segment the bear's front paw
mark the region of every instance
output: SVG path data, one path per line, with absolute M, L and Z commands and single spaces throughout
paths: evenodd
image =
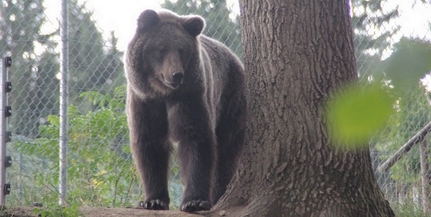
M 181 205 L 180 210 L 186 212 L 191 212 L 208 210 L 212 207 L 211 206 L 209 202 L 210 201 L 201 200 L 193 200 L 191 201 L 185 202 Z
M 140 208 L 151 210 L 167 210 L 169 209 L 168 205 L 164 202 L 158 199 L 154 200 L 150 200 L 145 202 L 144 201 L 140 201 L 138 205 L 139 209 Z

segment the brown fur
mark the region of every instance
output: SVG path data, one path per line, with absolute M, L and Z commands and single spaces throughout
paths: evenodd
M 169 201 L 167 186 L 167 179 L 171 142 L 179 142 L 179 159 L 182 178 L 185 188 L 180 209 L 189 212 L 209 209 L 223 194 L 235 171 L 239 155 L 244 142 L 245 118 L 246 102 L 243 66 L 235 55 L 226 47 L 220 43 L 201 34 L 205 24 L 200 16 L 179 16 L 167 10 L 157 12 L 146 9 L 138 19 L 138 27 L 134 37 L 129 44 L 125 61 L 128 86 L 127 108 L 131 147 L 137 167 L 143 181 L 146 199 L 141 206 L 148 209 L 168 209 Z

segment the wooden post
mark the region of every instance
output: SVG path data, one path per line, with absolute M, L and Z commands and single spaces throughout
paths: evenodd
M 427 144 L 427 140 L 425 139 L 421 142 L 420 147 L 420 158 L 421 172 L 420 170 L 421 178 L 421 202 L 422 208 L 424 213 L 427 213 L 428 209 L 428 172 L 429 168 L 428 157 Z

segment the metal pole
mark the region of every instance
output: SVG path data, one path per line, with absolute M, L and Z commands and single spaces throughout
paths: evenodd
M 59 193 L 59 202 L 60 206 L 67 205 L 66 201 L 67 197 L 67 168 L 68 170 L 67 161 L 68 139 L 68 125 L 67 121 L 68 99 L 68 0 L 62 0 L 61 3 L 61 32 L 60 30 L 62 44 L 61 55 L 61 68 L 60 91 L 60 138 L 59 157 L 60 161 L 59 164 L 60 168 Z
M 2 69 L 0 77 L 0 91 L 1 95 L 0 104 L 0 129 L 1 127 L 0 136 L 1 145 L 0 152 L 0 185 L 0 206 L 4 206 L 5 205 L 5 201 L 4 186 L 6 183 L 6 170 L 5 166 L 6 148 L 5 136 L 6 132 L 6 119 L 4 115 L 4 109 L 6 105 L 6 94 L 4 90 L 5 89 L 4 84 L 4 83 L 6 79 L 6 67 L 3 58 L 2 63 Z
M 10 188 L 10 184 L 6 183 L 6 169 L 11 163 L 11 158 L 6 155 L 7 148 L 6 147 L 6 143 L 10 141 L 10 132 L 6 131 L 6 127 L 7 123 L 6 118 L 10 116 L 11 113 L 10 108 L 7 104 L 7 92 L 9 92 L 11 87 L 10 83 L 7 80 L 7 68 L 11 66 L 12 61 L 10 57 L 7 57 L 2 59 L 1 73 L 0 78 L 0 139 L 0 146 L 1 144 L 0 151 L 0 207 L 5 207 L 5 195 L 9 194 Z
M 6 131 L 6 127 L 7 123 L 6 118 L 12 114 L 11 107 L 7 105 L 7 93 L 12 90 L 12 85 L 7 80 L 8 68 L 12 65 L 12 60 L 9 56 L 2 59 L 1 64 L 0 87 L 0 149 L 0 207 L 4 207 L 6 203 L 6 196 L 10 191 L 10 184 L 6 182 L 6 168 L 10 166 L 12 161 L 11 157 L 6 155 L 6 143 L 10 142 L 11 137 L 11 133 L 8 131 Z

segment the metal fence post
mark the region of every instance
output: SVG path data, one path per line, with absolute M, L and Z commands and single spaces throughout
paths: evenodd
M 61 54 L 61 68 L 60 91 L 60 133 L 59 162 L 60 166 L 59 195 L 59 203 L 61 206 L 66 205 L 67 193 L 67 172 L 68 168 L 67 161 L 68 139 L 68 120 L 67 116 L 68 106 L 68 0 L 62 0 L 61 5 L 61 47 L 62 45 Z
M 0 146 L 1 144 L 0 151 L 0 207 L 5 207 L 5 196 L 10 193 L 10 184 L 6 182 L 6 168 L 11 165 L 11 157 L 6 155 L 6 143 L 10 142 L 11 136 L 10 131 L 7 131 L 7 122 L 6 118 L 11 115 L 11 108 L 7 104 L 7 94 L 11 89 L 11 84 L 7 80 L 8 69 L 11 65 L 12 61 L 10 57 L 6 57 L 2 59 L 2 65 L 1 69 L 2 69 L 0 77 L 0 110 Z

